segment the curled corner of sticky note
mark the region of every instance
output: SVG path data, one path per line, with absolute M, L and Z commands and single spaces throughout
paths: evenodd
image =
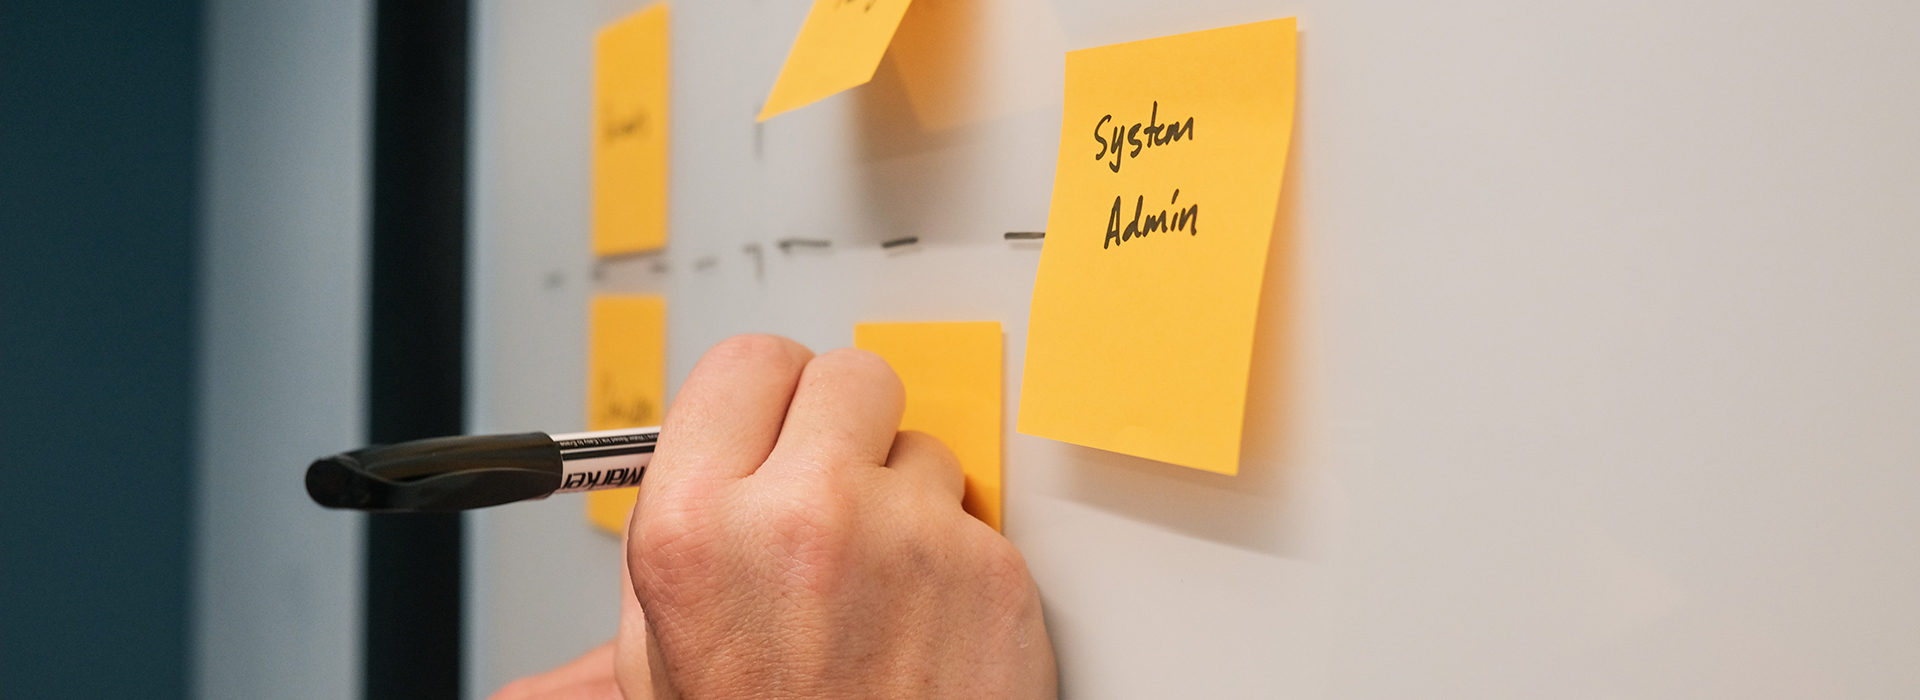
M 593 526 L 616 536 L 624 536 L 630 515 L 637 500 L 638 488 L 626 488 L 590 492 L 586 494 L 587 508 L 587 519 Z
M 851 3 L 840 0 L 815 0 L 756 120 L 763 123 L 772 117 L 813 103 L 871 80 L 910 4 L 910 0 L 868 0 L 862 3 Z

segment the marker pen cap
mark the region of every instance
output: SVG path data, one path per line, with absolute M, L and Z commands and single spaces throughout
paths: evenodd
M 559 448 L 546 433 L 532 433 L 434 438 L 391 445 L 378 445 L 321 458 L 310 465 L 304 480 L 311 499 L 323 506 L 377 512 L 449 512 L 542 498 L 554 492 L 562 484 L 563 462 Z

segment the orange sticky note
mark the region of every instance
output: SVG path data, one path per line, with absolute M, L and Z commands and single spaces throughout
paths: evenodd
M 1226 474 L 1236 474 L 1257 308 L 1293 122 L 1297 33 L 1294 19 L 1280 19 L 1067 53 L 1063 128 L 1047 228 L 1032 301 L 1018 427 L 1023 433 Z
M 815 0 L 764 106 L 758 117 L 759 122 L 815 102 L 871 80 L 909 4 L 909 0 Z
M 603 28 L 595 39 L 592 169 L 592 245 L 595 255 L 613 255 L 652 250 L 664 246 L 667 238 L 668 106 L 669 53 L 667 5 L 661 2 Z
M 988 16 L 984 0 L 917 0 L 905 14 L 895 32 L 895 39 L 888 51 L 901 78 L 907 97 L 920 123 L 929 129 L 943 129 L 996 116 L 992 95 L 982 84 L 986 77 L 980 54 L 985 50 Z
M 657 296 L 610 295 L 594 298 L 590 313 L 587 401 L 587 430 L 603 430 L 660 425 L 665 400 L 665 301 Z M 636 500 L 637 488 L 595 491 L 586 494 L 588 521 L 615 534 L 624 534 L 629 514 Z
M 905 410 L 900 430 L 919 430 L 940 439 L 954 452 L 963 470 L 966 485 L 963 508 L 998 531 L 1002 522 L 1001 476 L 1002 404 L 1002 331 L 998 322 L 931 322 L 927 323 L 862 323 L 855 326 L 855 345 L 885 358 L 905 385 Z

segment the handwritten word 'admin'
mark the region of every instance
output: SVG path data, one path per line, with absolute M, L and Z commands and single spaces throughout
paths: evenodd
M 1103 249 L 1123 243 L 1134 238 L 1142 238 L 1156 231 L 1186 231 L 1191 235 L 1198 235 L 1198 204 L 1193 204 L 1186 208 L 1163 209 L 1157 214 L 1143 216 L 1144 196 L 1137 197 L 1132 220 L 1122 224 L 1123 198 L 1116 195 L 1103 243 Z M 1179 192 L 1176 188 L 1172 196 L 1171 205 L 1177 205 Z
M 1162 146 L 1182 140 L 1194 138 L 1194 120 L 1191 116 L 1182 123 L 1176 121 L 1166 124 L 1157 123 L 1157 101 L 1154 101 L 1148 122 L 1136 123 L 1129 127 L 1115 124 L 1111 129 L 1111 140 L 1103 136 L 1107 123 L 1114 121 L 1111 114 L 1104 116 L 1096 123 L 1092 135 L 1101 146 L 1101 151 L 1096 155 L 1095 160 L 1105 160 L 1110 154 L 1114 160 L 1107 165 L 1114 173 L 1119 171 L 1123 155 L 1127 158 L 1137 158 L 1145 147 Z M 1127 145 L 1132 147 L 1130 152 L 1125 152 Z

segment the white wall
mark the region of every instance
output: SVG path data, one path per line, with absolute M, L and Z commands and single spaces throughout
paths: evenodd
M 584 328 L 592 270 L 586 235 L 587 120 L 592 32 L 605 15 L 591 3 L 481 0 L 475 6 L 472 179 L 469 428 L 475 432 L 584 430 L 585 335 Z M 559 496 L 546 501 L 471 512 L 467 519 L 468 593 L 467 694 L 483 698 L 509 680 L 559 664 L 614 634 L 620 562 L 618 541 L 586 529 L 581 496 Z
M 342 700 L 359 696 L 362 517 L 315 507 L 305 495 L 302 478 L 307 461 L 363 442 L 364 318 L 370 7 L 360 2 L 214 0 L 207 5 L 199 286 L 201 308 L 195 571 L 194 695 L 205 699 L 305 698 Z
M 1888 698 L 1920 693 L 1920 430 L 1920 121 L 1920 8 L 1898 3 L 1540 2 L 989 0 L 980 65 L 1003 116 L 946 130 L 921 128 L 889 63 L 872 84 L 754 127 L 753 120 L 807 4 L 685 0 L 674 4 L 672 245 L 666 255 L 593 264 L 586 251 L 588 81 L 591 31 L 638 2 L 481 2 L 476 143 L 476 428 L 579 428 L 587 292 L 654 289 L 669 293 L 670 385 L 677 385 L 706 346 L 738 331 L 784 332 L 821 349 L 847 344 L 861 320 L 1001 320 L 1008 330 L 1007 534 L 1026 552 L 1044 592 L 1070 698 Z M 1001 232 L 1043 227 L 1058 135 L 1061 51 L 1293 14 L 1302 26 L 1299 117 L 1262 312 L 1241 476 L 1218 476 L 1012 433 L 1036 246 L 1001 241 Z M 472 693 L 564 660 L 612 633 L 618 546 L 584 526 L 576 498 L 476 514 Z M 833 240 L 832 250 L 780 253 L 773 242 L 789 235 Z M 881 252 L 879 241 L 918 234 L 919 247 Z

